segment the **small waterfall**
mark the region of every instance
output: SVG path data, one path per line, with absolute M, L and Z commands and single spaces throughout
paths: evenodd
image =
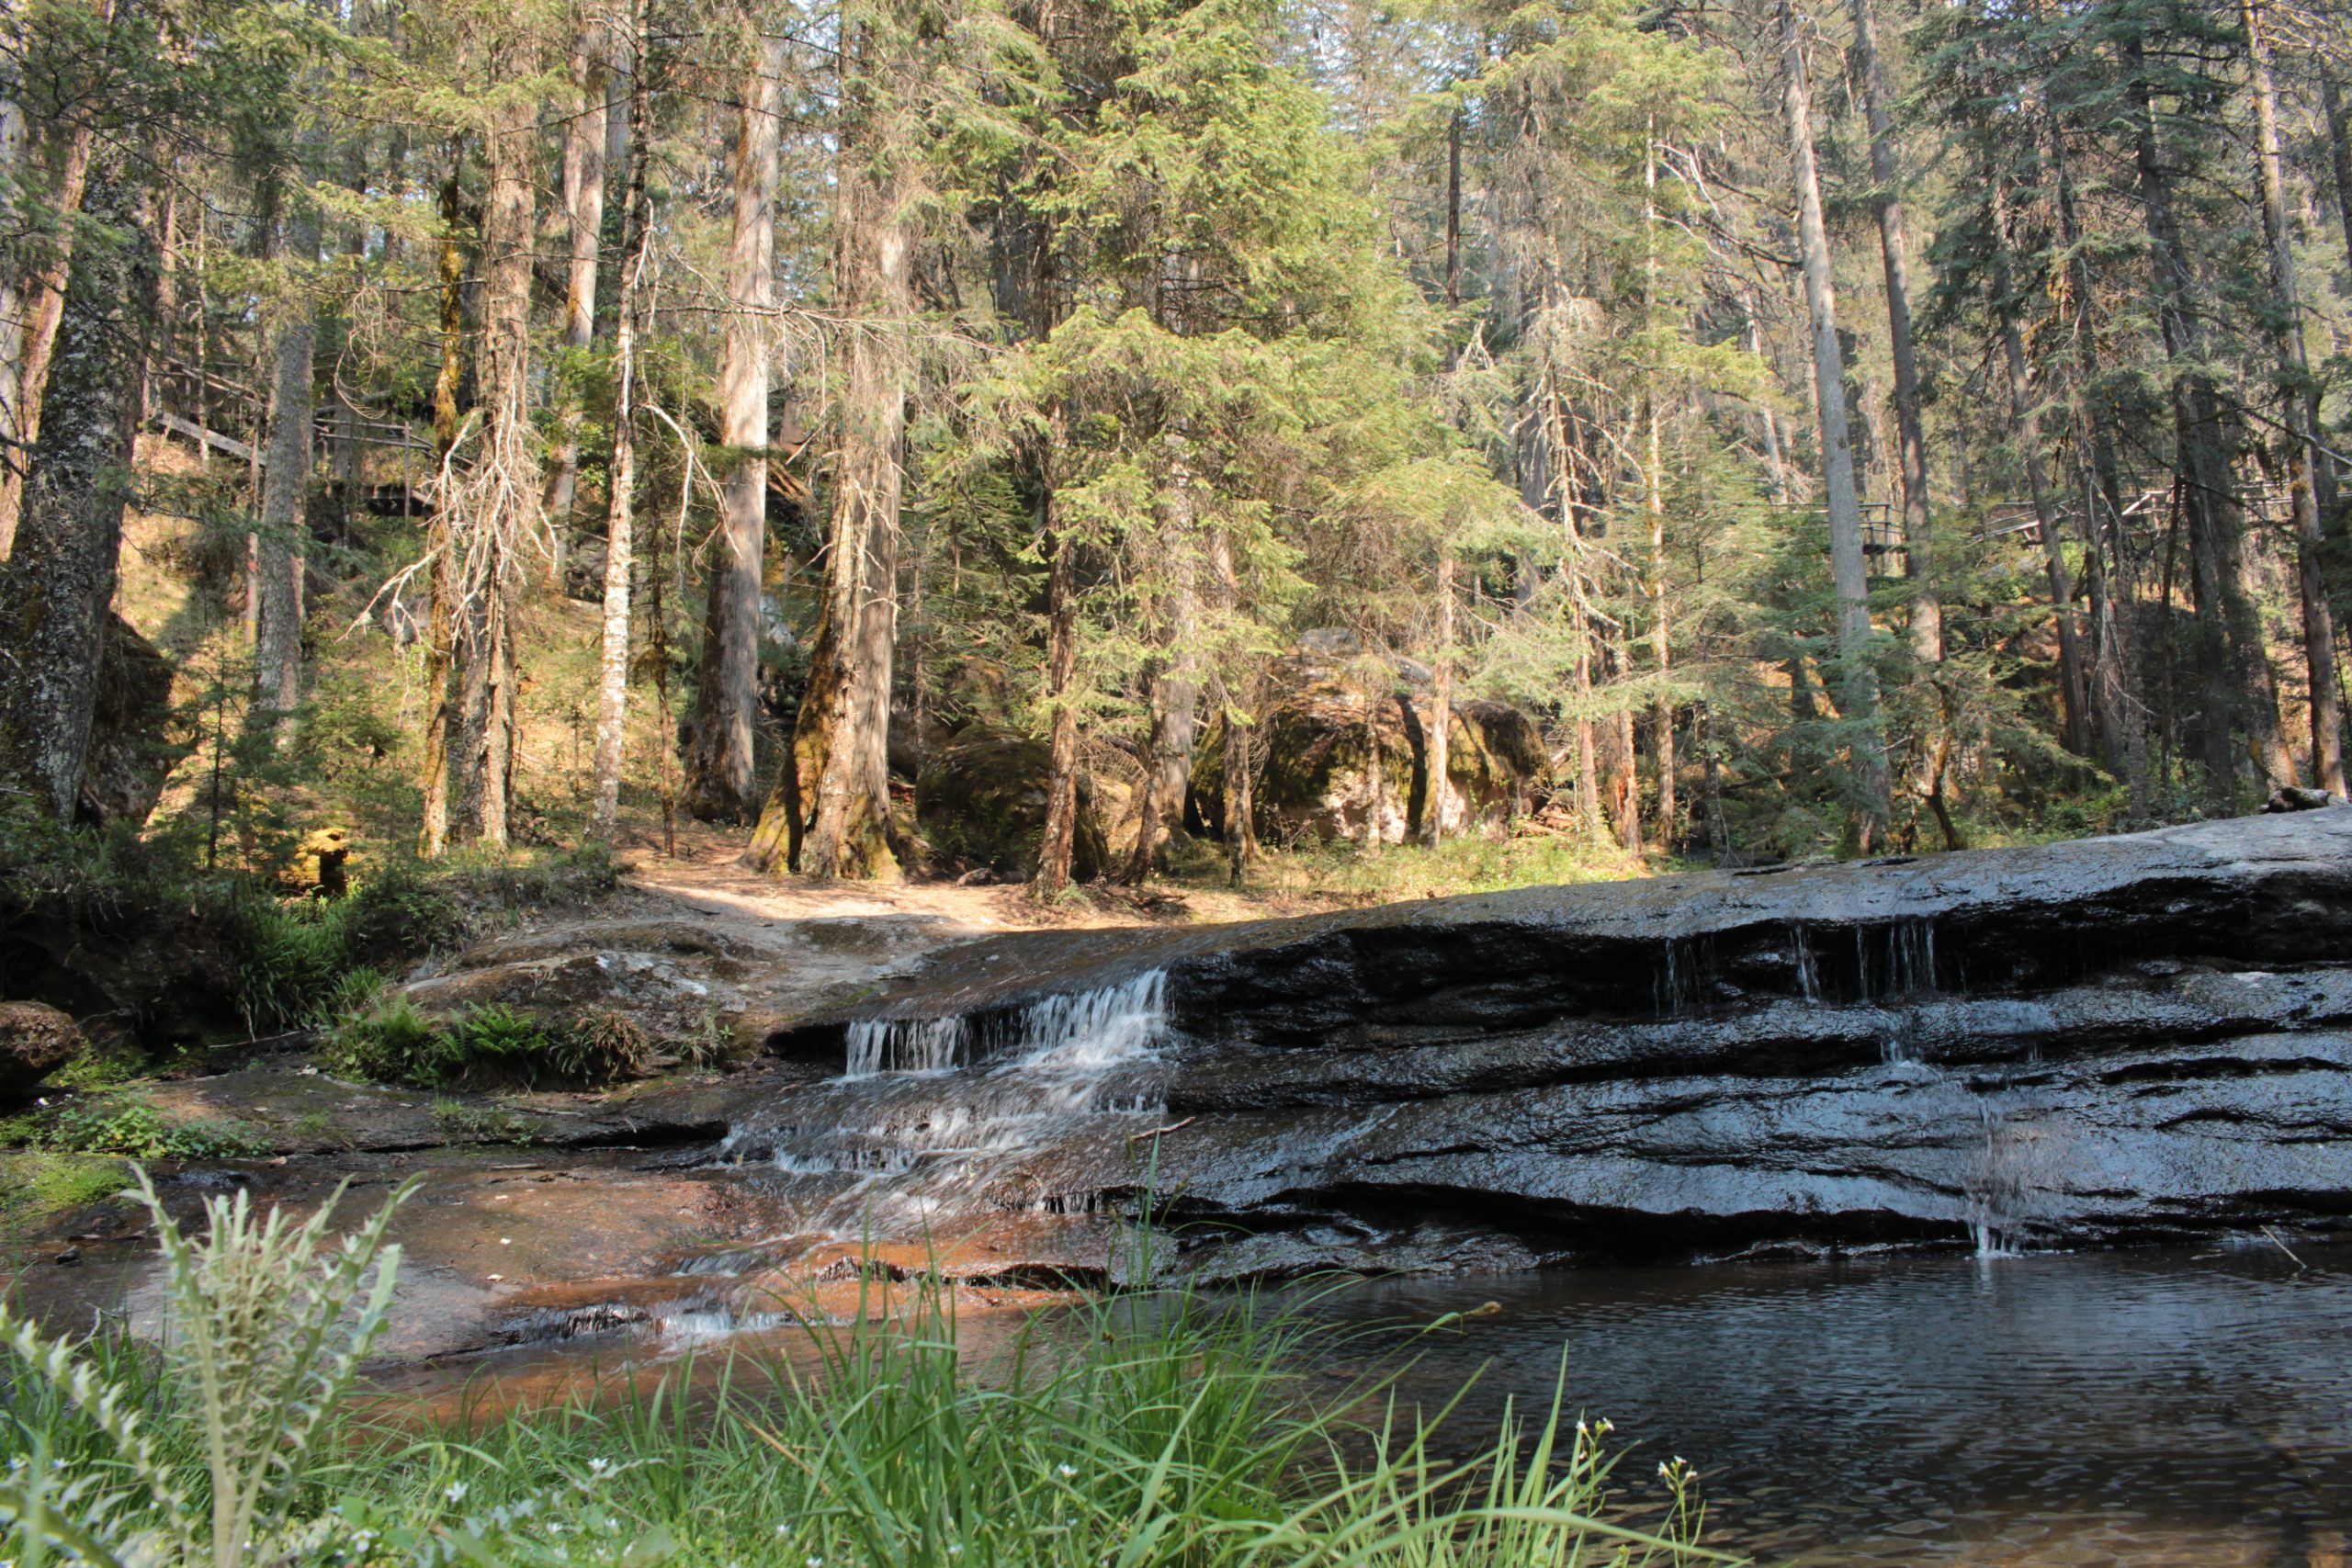
M 1166 974 L 1154 969 L 1114 987 L 1046 998 L 1016 1014 L 1009 1050 L 979 1050 L 983 1060 L 1010 1055 L 1033 1066 L 1079 1072 L 1113 1066 L 1145 1055 L 1165 1025 Z M 848 1027 L 843 1077 L 854 1079 L 886 1074 L 937 1073 L 974 1065 L 976 1029 L 964 1014 L 933 1019 L 858 1021 Z
M 1707 1003 L 1718 972 L 1715 945 L 1712 935 L 1696 938 L 1668 937 L 1663 943 L 1663 966 L 1653 977 L 1653 1002 L 1658 1015 L 1665 1018 L 1679 1019 L 1690 1016 Z
M 863 1021 L 850 1028 L 842 1077 L 793 1090 L 737 1135 L 773 1143 L 772 1165 L 814 1228 L 881 1236 L 919 1233 L 934 1221 L 1012 1209 L 1064 1214 L 1090 1210 L 1102 1184 L 1126 1180 L 1128 1136 L 1136 1121 L 1164 1109 L 1159 1051 L 1169 1036 L 1166 975 L 1155 969 L 1115 985 L 1044 998 L 1011 1013 Z
M 861 1078 L 886 1073 L 940 1072 L 965 1065 L 966 1021 L 958 1014 L 944 1018 L 922 1020 L 862 1020 L 849 1026 L 844 1077 Z

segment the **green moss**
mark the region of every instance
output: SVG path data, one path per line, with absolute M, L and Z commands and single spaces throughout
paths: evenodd
M 38 1149 L 0 1151 L 0 1181 L 13 1194 L 10 1219 L 35 1225 L 54 1215 L 115 1197 L 130 1186 L 128 1168 L 119 1159 Z

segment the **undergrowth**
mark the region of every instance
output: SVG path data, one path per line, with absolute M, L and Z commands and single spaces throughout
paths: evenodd
M 323 1059 L 340 1076 L 426 1088 L 604 1087 L 647 1071 L 653 1050 L 640 1028 L 625 1015 L 602 1010 L 582 1010 L 555 1018 L 495 1003 L 470 1009 L 440 1021 L 418 1010 L 404 995 L 393 994 L 343 1020 L 333 1032 Z
M 54 1108 L 27 1111 L 0 1123 L 0 1142 L 58 1154 L 118 1156 L 141 1160 L 198 1160 L 248 1157 L 267 1152 L 268 1143 L 260 1131 L 244 1122 L 224 1119 L 170 1121 L 138 1092 L 74 1098 Z

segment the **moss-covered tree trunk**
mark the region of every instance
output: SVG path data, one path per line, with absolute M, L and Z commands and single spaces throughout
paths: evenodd
M 1437 565 L 1437 621 L 1431 686 L 1432 718 L 1425 739 L 1426 777 L 1423 836 L 1428 844 L 1437 844 L 1445 835 L 1450 795 L 1451 745 L 1453 681 L 1453 642 L 1454 636 L 1455 559 L 1451 549 L 1441 546 Z
M 73 218 L 84 209 L 90 183 L 95 144 L 93 124 L 85 113 L 70 118 L 51 204 L 63 220 L 21 286 L 9 320 L 14 331 L 5 378 L 0 384 L 7 400 L 0 406 L 0 432 L 18 453 L 32 451 L 37 446 L 52 378 L 73 263 Z M 26 504 L 27 463 L 0 463 L 0 561 L 11 558 Z M 113 17 L 114 0 L 101 0 L 96 9 L 101 19 Z
M 712 558 L 692 745 L 685 773 L 685 801 L 693 815 L 715 821 L 749 822 L 757 813 L 753 758 L 767 482 L 775 194 L 778 180 L 784 39 L 760 39 L 755 61 L 743 76 L 743 100 L 733 171 L 733 223 L 729 277 L 731 303 L 720 375 L 721 439 L 731 450 L 722 485 L 720 524 Z
M 763 869 L 780 870 L 779 851 L 796 871 L 819 878 L 892 878 L 899 869 L 889 842 L 887 739 L 897 610 L 897 580 L 906 407 L 912 374 L 909 325 L 915 314 L 912 271 L 917 234 L 910 207 L 915 85 L 888 28 L 862 19 L 846 28 L 844 133 L 838 201 L 838 285 L 845 345 L 841 380 L 841 427 L 817 649 L 794 738 L 795 753 L 755 831 L 751 860 Z
M 1078 611 L 1073 540 L 1048 528 L 1045 550 L 1048 559 L 1046 694 L 1050 709 L 1048 784 L 1046 818 L 1033 890 L 1041 900 L 1055 897 L 1068 886 L 1071 875 L 1078 814 L 1076 714 L 1070 701 L 1075 678 L 1078 635 Z M 1050 525 L 1050 492 L 1041 503 Z
M 67 281 L 61 306 L 50 393 L 39 439 L 30 456 L 21 517 L 9 566 L 0 576 L 0 784 L 61 821 L 74 818 L 96 711 L 136 432 L 140 424 L 152 260 L 128 175 L 103 152 L 93 168 L 87 204 L 91 218 L 112 227 L 124 243 L 89 247 Z
M 274 331 L 267 450 L 257 532 L 254 716 L 257 728 L 276 730 L 282 745 L 288 737 L 277 728 L 300 702 L 305 520 L 303 502 L 311 467 L 314 404 L 313 352 L 316 336 L 316 311 L 309 296 L 309 266 L 317 260 L 321 223 L 315 208 L 302 198 L 288 220 L 284 257 L 293 273 L 293 299 Z
M 1138 570 L 1162 584 L 1155 618 L 1160 648 L 1153 661 L 1140 757 L 1143 778 L 1138 802 L 1137 838 L 1123 880 L 1135 885 L 1149 874 L 1169 835 L 1181 826 L 1197 731 L 1201 684 L 1199 638 L 1200 606 L 1195 558 L 1196 485 L 1190 438 L 1181 428 L 1164 435 L 1165 478 L 1158 502 L 1159 528 L 1144 541 L 1153 558 Z

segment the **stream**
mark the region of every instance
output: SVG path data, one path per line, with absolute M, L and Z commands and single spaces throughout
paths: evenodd
M 1548 1402 L 1566 1347 L 1569 1408 L 1607 1416 L 1634 1448 L 1621 1472 L 1632 1493 L 1647 1489 L 1657 1461 L 1679 1453 L 1697 1467 L 1710 1511 L 1707 1542 L 1770 1563 L 1864 1568 L 1917 1563 L 2311 1568 L 2342 1562 L 2352 1536 L 2352 1253 L 2306 1251 L 2307 1271 L 2268 1246 L 1995 1258 L 1916 1257 L 1825 1264 L 1558 1270 L 1511 1279 L 1379 1283 L 1338 1299 L 1333 1309 L 1349 1316 L 1426 1318 L 1492 1299 L 1502 1310 L 1422 1340 L 1402 1392 L 1433 1404 L 1480 1374 L 1455 1417 L 1464 1442 L 1498 1421 L 1505 1400 Z

